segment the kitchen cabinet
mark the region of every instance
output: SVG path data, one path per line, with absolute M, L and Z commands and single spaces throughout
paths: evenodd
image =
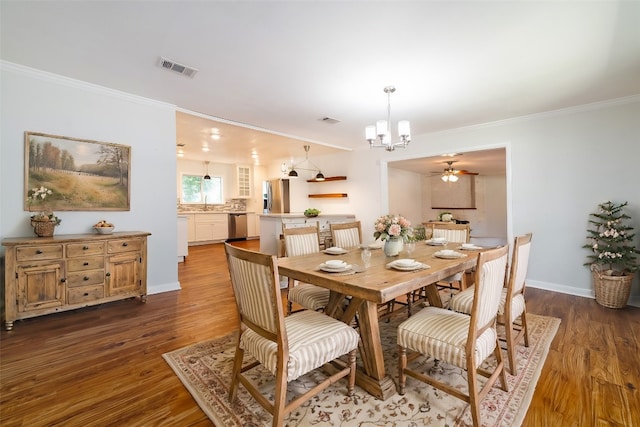
M 301 227 L 318 225 L 320 233 L 321 246 L 325 240 L 330 237 L 330 224 L 355 221 L 355 215 L 349 214 L 322 214 L 316 217 L 308 218 L 301 214 L 260 214 L 260 252 L 274 255 L 278 255 L 278 245 L 283 227 Z
M 188 215 L 184 215 L 187 219 L 187 240 L 188 242 L 192 242 L 196 240 L 195 229 L 195 215 L 193 214 L 186 214 Z
M 177 216 L 177 250 L 178 262 L 184 262 L 188 254 L 188 217 L 183 215 Z
M 259 236 L 259 233 L 258 228 L 259 230 L 258 223 L 257 224 L 258 219 L 257 215 L 254 213 L 247 213 L 247 236 L 250 238 Z
M 236 196 L 239 198 L 251 198 L 251 169 L 249 166 L 241 165 L 237 165 L 236 170 Z
M 145 303 L 147 290 L 146 280 L 147 232 L 118 232 L 107 235 L 86 234 L 62 235 L 44 238 L 33 237 L 4 239 L 1 244 L 6 247 L 5 260 L 5 328 L 11 330 L 16 320 L 45 315 L 137 296 Z
M 228 214 L 224 213 L 204 213 L 202 214 L 195 214 L 195 242 L 221 241 L 228 239 Z

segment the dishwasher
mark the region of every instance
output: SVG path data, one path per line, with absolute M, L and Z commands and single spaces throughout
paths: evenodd
M 228 239 L 227 241 L 246 240 L 247 236 L 247 217 L 246 213 L 229 213 L 228 216 Z

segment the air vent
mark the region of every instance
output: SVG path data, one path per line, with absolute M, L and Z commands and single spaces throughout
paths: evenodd
M 162 57 L 160 57 L 159 66 L 163 68 L 192 78 L 198 71 L 197 69 L 176 62 Z
M 319 120 L 326 123 L 331 124 L 335 124 L 340 122 L 340 120 L 326 116 L 320 119 Z

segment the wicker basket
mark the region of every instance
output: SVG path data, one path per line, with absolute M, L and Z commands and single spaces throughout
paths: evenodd
M 52 237 L 54 233 L 54 229 L 56 225 L 56 222 L 51 220 L 39 220 L 31 219 L 31 225 L 33 226 L 35 234 L 40 237 Z
M 599 271 L 593 270 L 592 274 L 593 276 L 595 292 L 595 299 L 602 306 L 610 308 L 622 308 L 626 306 L 630 295 L 631 286 L 633 275 L 628 273 L 621 276 L 611 276 L 603 274 Z

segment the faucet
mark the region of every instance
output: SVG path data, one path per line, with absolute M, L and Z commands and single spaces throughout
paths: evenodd
M 204 209 L 206 212 L 207 208 L 207 195 L 205 195 L 204 198 Z

